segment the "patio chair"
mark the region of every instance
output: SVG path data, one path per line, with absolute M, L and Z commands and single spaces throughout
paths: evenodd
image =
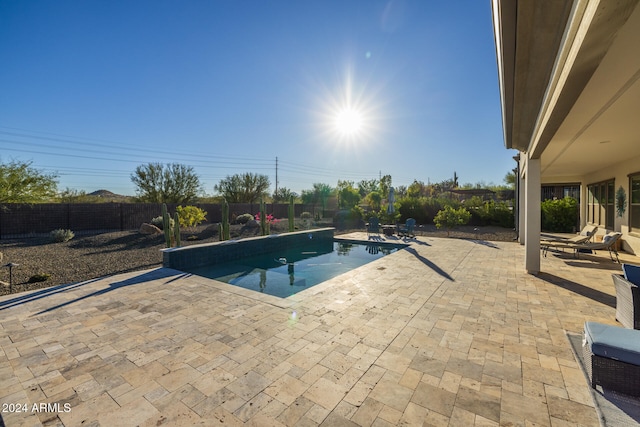
M 415 229 L 416 220 L 412 218 L 408 218 L 405 223 L 404 225 L 398 225 L 398 231 L 397 229 L 398 236 L 403 237 L 415 237 L 415 233 L 414 229 Z
M 622 264 L 623 275 L 617 274 L 612 274 L 612 276 L 616 292 L 616 318 L 625 328 L 634 329 L 640 329 L 640 266 L 626 264 Z
M 619 263 L 618 253 L 616 247 L 616 243 L 623 233 L 618 232 L 610 232 L 603 236 L 602 242 L 598 242 L 592 243 L 588 242 L 582 243 L 568 243 L 554 242 L 546 247 L 563 248 L 572 249 L 574 252 L 574 256 L 579 257 L 580 250 L 588 250 L 592 251 L 601 250 L 608 250 L 612 261 L 616 261 Z M 614 252 L 616 256 L 616 260 L 613 259 Z M 544 254 L 546 257 L 546 249 Z
M 591 225 L 587 225 L 575 236 L 570 238 L 564 237 L 550 237 L 552 236 L 541 238 L 541 244 L 544 245 L 548 243 L 558 242 L 571 243 L 582 243 L 590 241 L 597 231 L 599 226 Z
M 367 232 L 369 238 L 373 233 L 380 237 L 380 226 L 379 219 L 374 216 L 370 218 L 369 217 L 369 221 L 367 225 Z

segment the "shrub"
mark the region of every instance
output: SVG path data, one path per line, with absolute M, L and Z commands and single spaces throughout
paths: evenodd
M 567 196 L 566 198 L 553 200 L 546 200 L 541 203 L 541 224 L 542 230 L 552 232 L 572 232 L 578 221 L 578 203 L 576 199 Z
M 515 224 L 515 220 L 514 213 L 508 205 L 504 202 L 487 201 L 487 202 L 482 201 L 479 197 L 475 196 L 463 203 L 464 207 L 470 212 L 471 216 L 470 224 L 481 226 L 493 225 L 508 228 L 513 228 Z
M 254 219 L 253 215 L 249 213 L 244 213 L 246 214 L 242 214 L 236 217 L 236 222 L 240 224 L 246 224 L 250 221 Z
M 301 219 L 310 219 L 314 216 L 309 212 L 302 212 L 300 216 Z
M 446 206 L 445 208 L 437 213 L 434 219 L 435 224 L 437 228 L 445 227 L 447 230 L 447 236 L 449 236 L 449 231 L 459 225 L 464 225 L 468 223 L 471 218 L 471 214 L 463 207 L 456 209 L 450 206 Z
M 50 232 L 50 238 L 52 242 L 65 242 L 70 240 L 75 236 L 73 232 L 71 230 L 65 229 L 57 229 Z
M 160 216 L 156 217 L 151 220 L 151 224 L 157 227 L 162 230 L 163 228 L 163 218 L 161 214 Z M 170 228 L 173 229 L 174 225 L 175 222 L 173 218 L 170 218 Z
M 29 283 L 43 282 L 47 280 L 52 276 L 49 274 L 35 274 L 28 279 L 28 283 Z
M 360 228 L 364 212 L 359 206 L 355 206 L 350 209 L 346 209 L 337 211 L 333 218 L 333 225 L 338 229 L 342 230 L 347 229 L 351 229 Z
M 195 206 L 178 206 L 176 210 L 179 216 L 179 220 L 180 226 L 193 229 L 202 222 L 206 220 L 207 212 Z

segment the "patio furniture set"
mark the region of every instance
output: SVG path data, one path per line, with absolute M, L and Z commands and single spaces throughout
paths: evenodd
M 599 385 L 605 389 L 640 397 L 640 267 L 622 263 L 622 274 L 612 274 L 616 295 L 616 320 L 621 323 L 622 327 L 587 321 L 584 326 L 583 353 L 585 367 L 592 389 Z M 548 237 L 541 239 L 541 247 L 544 257 L 550 249 L 559 250 L 572 250 L 575 257 L 584 252 L 590 253 L 596 250 L 608 250 L 611 260 L 619 262 L 617 244 L 621 236 L 620 232 L 610 232 L 604 235 L 601 242 L 593 242 L 592 240 L 598 230 L 598 226 L 586 226 L 579 234 L 572 238 Z
M 412 218 L 408 218 L 405 222 L 405 224 L 385 225 L 381 225 L 377 217 L 371 217 L 366 225 L 367 229 L 367 233 L 369 238 L 373 235 L 379 236 L 382 229 L 383 234 L 387 236 L 391 236 L 395 233 L 400 237 L 415 237 L 415 230 L 416 220 Z
M 583 352 L 585 366 L 591 385 L 594 389 L 599 385 L 606 389 L 634 396 L 640 396 L 640 293 L 639 289 L 640 281 L 640 266 L 622 264 L 623 275 L 617 274 L 612 275 L 616 291 L 616 319 L 621 323 L 623 327 L 602 324 L 595 322 L 586 322 L 584 329 Z

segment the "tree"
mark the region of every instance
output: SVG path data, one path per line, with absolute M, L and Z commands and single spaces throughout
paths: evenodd
M 324 218 L 325 212 L 328 199 L 334 191 L 330 185 L 322 183 L 313 183 L 314 192 L 318 194 L 318 197 L 321 202 L 322 206 L 322 212 Z
M 504 178 L 504 182 L 506 183 L 508 187 L 512 189 L 515 188 L 516 182 L 516 169 L 514 169 L 506 174 Z
M 381 178 L 380 183 L 380 190 L 383 197 L 386 198 L 388 197 L 389 191 L 392 185 L 392 179 L 391 175 L 385 175 Z
M 294 192 L 290 189 L 285 187 L 282 187 L 277 190 L 278 191 L 273 193 L 272 198 L 274 203 L 278 203 L 283 201 L 287 202 L 289 201 L 291 196 L 293 196 L 295 200 L 299 196 Z
M 447 235 L 449 238 L 450 230 L 458 226 L 467 224 L 471 218 L 471 214 L 463 207 L 456 209 L 450 206 L 445 206 L 444 209 L 439 211 L 434 218 L 434 222 L 437 228 L 439 229 L 443 227 L 447 229 Z
M 327 201 L 328 199 L 334 191 L 334 190 L 330 185 L 322 183 L 313 183 L 313 190 L 303 190 L 301 196 L 302 202 L 305 204 L 310 204 L 314 206 L 314 214 L 316 204 L 321 203 L 324 218 Z
M 370 180 L 362 180 L 358 183 L 358 187 L 361 197 L 366 197 L 369 193 L 373 191 L 377 191 L 379 189 L 379 185 L 378 180 L 374 179 Z
M 138 166 L 135 171 L 131 176 L 131 180 L 136 186 L 136 192 L 140 200 L 144 202 L 159 203 L 175 203 L 182 204 L 194 202 L 202 191 L 202 186 L 199 178 L 192 167 L 175 163 L 165 165 L 161 163 L 151 163 Z
M 13 161 L 9 163 L 0 163 L 0 203 L 34 203 L 45 202 L 56 196 L 57 190 L 57 175 L 53 174 L 48 174 L 31 167 L 31 162 Z
M 338 180 L 337 191 L 339 202 L 338 204 L 340 209 L 350 209 L 357 205 L 360 201 L 361 197 L 358 190 L 354 186 L 353 181 L 344 181 Z
M 228 176 L 220 181 L 219 184 L 215 185 L 214 189 L 230 203 L 248 203 L 253 204 L 262 197 L 266 196 L 270 185 L 269 176 L 250 173 L 236 174 L 232 176 Z
M 378 191 L 372 191 L 365 198 L 367 202 L 372 209 L 376 211 L 380 210 L 382 201 L 382 196 L 380 192 Z

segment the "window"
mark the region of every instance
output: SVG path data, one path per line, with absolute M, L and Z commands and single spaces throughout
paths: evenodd
M 629 221 L 631 231 L 640 231 L 640 172 L 639 174 L 631 175 L 630 178 L 630 183 L 629 212 L 630 216 Z
M 588 185 L 587 222 L 603 226 L 608 229 L 614 229 L 615 209 L 615 184 L 614 179 L 602 182 Z M 640 175 L 637 177 L 640 179 Z M 639 190 L 640 192 L 640 183 Z

